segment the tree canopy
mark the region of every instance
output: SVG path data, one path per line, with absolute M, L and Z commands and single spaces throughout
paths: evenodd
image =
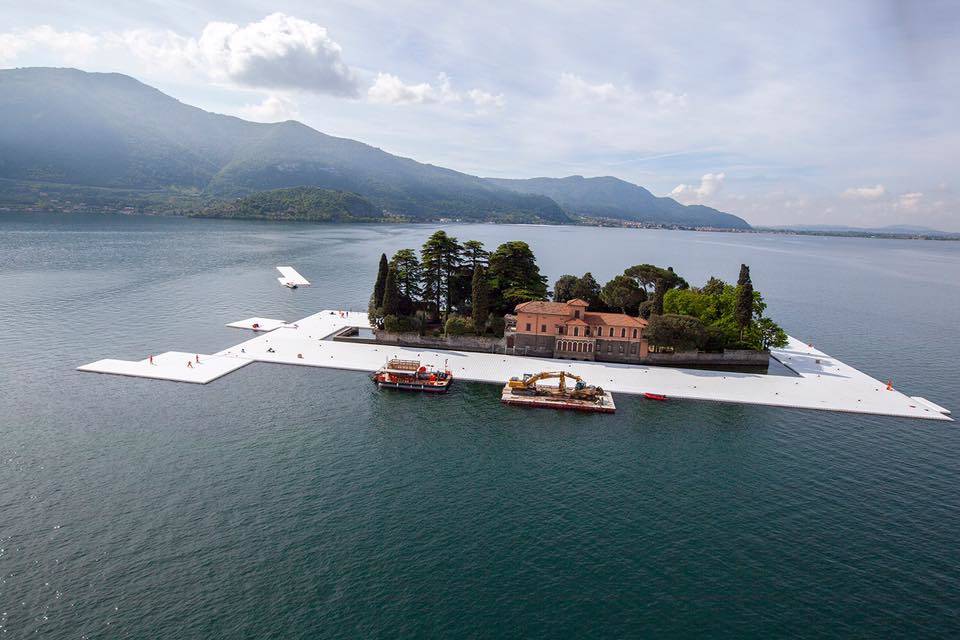
M 490 298 L 489 283 L 485 268 L 479 264 L 475 267 L 472 279 L 472 301 L 471 305 L 472 311 L 473 324 L 477 333 L 482 333 L 485 329 L 490 312 Z
M 640 287 L 635 280 L 625 275 L 617 275 L 605 284 L 601 291 L 600 296 L 607 307 L 635 317 L 639 314 L 639 305 L 647 299 L 646 291 Z
M 786 346 L 786 333 L 770 319 L 764 316 L 766 305 L 760 293 L 751 290 L 751 320 L 746 327 L 741 326 L 738 316 L 738 309 L 743 303 L 743 288 L 728 284 L 717 278 L 711 278 L 705 286 L 699 289 L 675 289 L 668 292 L 664 300 L 664 313 L 686 315 L 698 318 L 709 331 L 712 341 L 720 348 L 742 348 L 763 349 Z
M 649 294 L 649 299 L 652 303 L 650 307 L 652 314 L 660 314 L 664 313 L 663 304 L 664 297 L 669 290 L 676 288 L 688 288 L 688 283 L 674 271 L 672 267 L 663 268 L 650 264 L 640 264 L 628 268 L 624 271 L 624 275 L 633 278 L 639 286 Z
M 690 315 L 669 314 L 656 315 L 651 318 L 644 332 L 649 342 L 653 345 L 672 348 L 677 351 L 687 351 L 699 348 L 705 343 L 707 335 L 704 324 L 697 318 Z
M 560 277 L 554 284 L 553 300 L 557 302 L 567 302 L 575 297 L 573 292 L 578 280 L 577 276 L 566 274 Z
M 500 245 L 489 257 L 489 273 L 491 280 L 491 289 L 495 297 L 494 309 L 501 313 L 511 312 L 517 304 L 530 300 L 541 300 L 547 297 L 546 277 L 541 275 L 533 253 L 526 242 L 512 241 Z

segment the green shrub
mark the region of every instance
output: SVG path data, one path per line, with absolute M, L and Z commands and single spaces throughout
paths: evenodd
M 387 331 L 399 333 L 404 332 L 412 332 L 421 330 L 419 321 L 416 317 L 389 315 L 383 319 L 383 326 Z
M 451 315 L 448 319 L 445 325 L 445 334 L 456 336 L 476 333 L 475 332 L 473 322 L 471 318 L 455 315 Z

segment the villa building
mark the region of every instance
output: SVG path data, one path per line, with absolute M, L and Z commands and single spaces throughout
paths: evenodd
M 567 359 L 618 362 L 638 362 L 646 358 L 648 353 L 648 343 L 643 334 L 647 324 L 645 320 L 620 313 L 590 312 L 587 303 L 579 298 L 567 302 L 529 301 L 516 306 L 516 328 L 514 338 L 514 353 Z

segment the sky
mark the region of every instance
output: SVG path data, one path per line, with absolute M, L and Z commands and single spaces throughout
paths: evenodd
M 509 177 L 615 176 L 688 204 L 701 203 L 740 215 L 755 225 L 824 224 L 872 227 L 904 223 L 960 232 L 960 4 L 948 1 L 712 2 L 532 2 L 286 1 L 262 2 L 164 1 L 0 0 L 0 67 L 65 66 L 129 74 L 185 102 L 212 111 L 264 122 L 297 119 L 325 133 L 359 140 L 396 154 L 482 176 Z

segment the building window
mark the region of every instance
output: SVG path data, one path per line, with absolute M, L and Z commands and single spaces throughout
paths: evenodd
M 613 343 L 609 342 L 607 344 L 607 354 L 612 353 L 612 344 Z
M 593 345 L 592 343 L 588 343 L 587 348 L 588 353 L 592 353 L 593 351 Z
M 576 337 L 580 336 L 579 335 L 579 327 L 574 327 L 573 334 Z
M 557 330 L 559 335 L 564 335 L 564 327 L 562 326 L 557 326 Z
M 609 329 L 609 335 L 610 337 L 614 337 L 614 329 L 615 328 L 611 327 Z
M 621 333 L 620 337 L 623 338 L 627 337 L 626 336 L 626 330 L 625 328 L 621 328 Z
M 619 352 L 622 354 L 624 351 L 624 347 L 623 343 L 620 343 L 619 346 Z
M 638 331 L 635 327 L 635 329 L 633 329 L 632 336 L 634 339 L 638 338 Z
M 588 326 L 586 326 L 584 335 L 589 337 L 591 334 L 590 327 Z
M 531 331 L 531 325 L 532 324 L 528 323 L 526 325 L 526 331 L 529 332 Z
M 579 310 L 575 310 L 574 313 L 574 317 L 578 319 L 580 318 L 580 312 Z
M 542 324 L 540 329 L 541 333 L 546 333 L 547 331 L 547 326 L 544 324 Z

